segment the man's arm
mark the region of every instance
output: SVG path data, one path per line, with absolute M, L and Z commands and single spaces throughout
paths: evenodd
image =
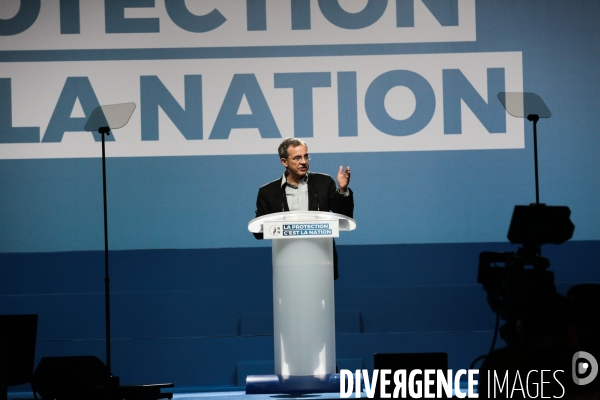
M 279 181 L 275 181 L 261 187 L 258 192 L 256 204 L 255 219 L 264 215 L 282 211 L 283 203 L 283 199 L 279 195 L 280 191 L 278 185 Z M 263 239 L 263 233 L 253 233 L 256 239 Z
M 265 197 L 263 188 L 260 188 L 257 197 L 255 214 L 255 218 L 268 214 L 268 203 Z M 263 239 L 263 233 L 252 233 L 256 239 Z
M 337 198 L 332 203 L 332 211 L 338 213 L 345 215 L 351 218 L 353 217 L 353 211 L 354 205 L 352 192 L 349 187 L 351 173 L 349 165 L 344 169 L 340 166 L 337 174 L 338 194 Z
M 336 189 L 330 196 L 330 208 L 332 212 L 344 215 L 350 218 L 353 218 L 354 203 L 353 200 L 353 194 L 352 190 L 348 188 L 348 195 L 345 197 L 342 193 L 338 193 Z
M 332 212 L 341 214 L 351 218 L 353 218 L 353 211 L 354 207 L 353 194 L 352 190 L 346 186 L 346 192 L 341 194 L 341 190 L 336 189 L 335 182 L 330 177 L 330 181 L 328 187 L 329 207 Z
M 255 214 L 255 218 L 271 213 L 270 209 L 269 208 L 269 204 L 266 198 L 266 196 L 264 192 L 263 188 L 259 189 L 259 191 L 257 197 Z
M 347 166 L 345 170 L 343 170 L 343 166 L 340 166 L 338 171 L 337 178 L 339 192 L 343 194 L 347 191 L 350 182 L 350 178 L 351 174 L 349 165 Z

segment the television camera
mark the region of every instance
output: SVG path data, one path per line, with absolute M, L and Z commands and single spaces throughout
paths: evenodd
M 551 261 L 541 255 L 541 246 L 547 244 L 560 244 L 570 239 L 574 231 L 574 225 L 570 219 L 570 209 L 566 206 L 550 206 L 540 203 L 535 203 L 528 206 L 522 205 L 515 205 L 507 237 L 511 243 L 521 245 L 516 252 L 481 252 L 479 258 L 478 281 L 487 293 L 487 299 L 492 311 L 507 322 L 500 328 L 500 335 L 510 347 L 517 339 L 517 322 L 533 303 L 551 299 L 556 293 L 553 272 L 548 270 Z

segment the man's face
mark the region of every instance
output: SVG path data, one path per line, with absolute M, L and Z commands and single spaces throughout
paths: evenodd
M 295 147 L 291 146 L 288 147 L 288 159 L 281 159 L 282 164 L 283 164 L 290 175 L 294 178 L 301 179 L 305 176 L 309 169 L 308 150 L 305 145 L 300 145 Z

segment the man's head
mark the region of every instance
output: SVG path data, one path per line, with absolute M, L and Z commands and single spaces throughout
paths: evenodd
M 287 138 L 279 145 L 278 152 L 282 165 L 285 167 L 288 174 L 292 180 L 296 181 L 302 179 L 308 171 L 309 167 L 309 161 L 308 148 L 305 142 L 299 139 L 293 138 Z

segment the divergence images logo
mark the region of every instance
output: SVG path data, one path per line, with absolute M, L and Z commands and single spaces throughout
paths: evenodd
M 276 236 L 278 236 L 281 232 L 281 227 L 279 226 L 272 226 L 270 229 L 271 235 Z
M 575 384 L 580 385 L 586 385 L 592 382 L 596 377 L 598 373 L 598 364 L 594 356 L 589 353 L 583 351 L 579 351 L 574 354 L 572 360 L 572 377 Z

